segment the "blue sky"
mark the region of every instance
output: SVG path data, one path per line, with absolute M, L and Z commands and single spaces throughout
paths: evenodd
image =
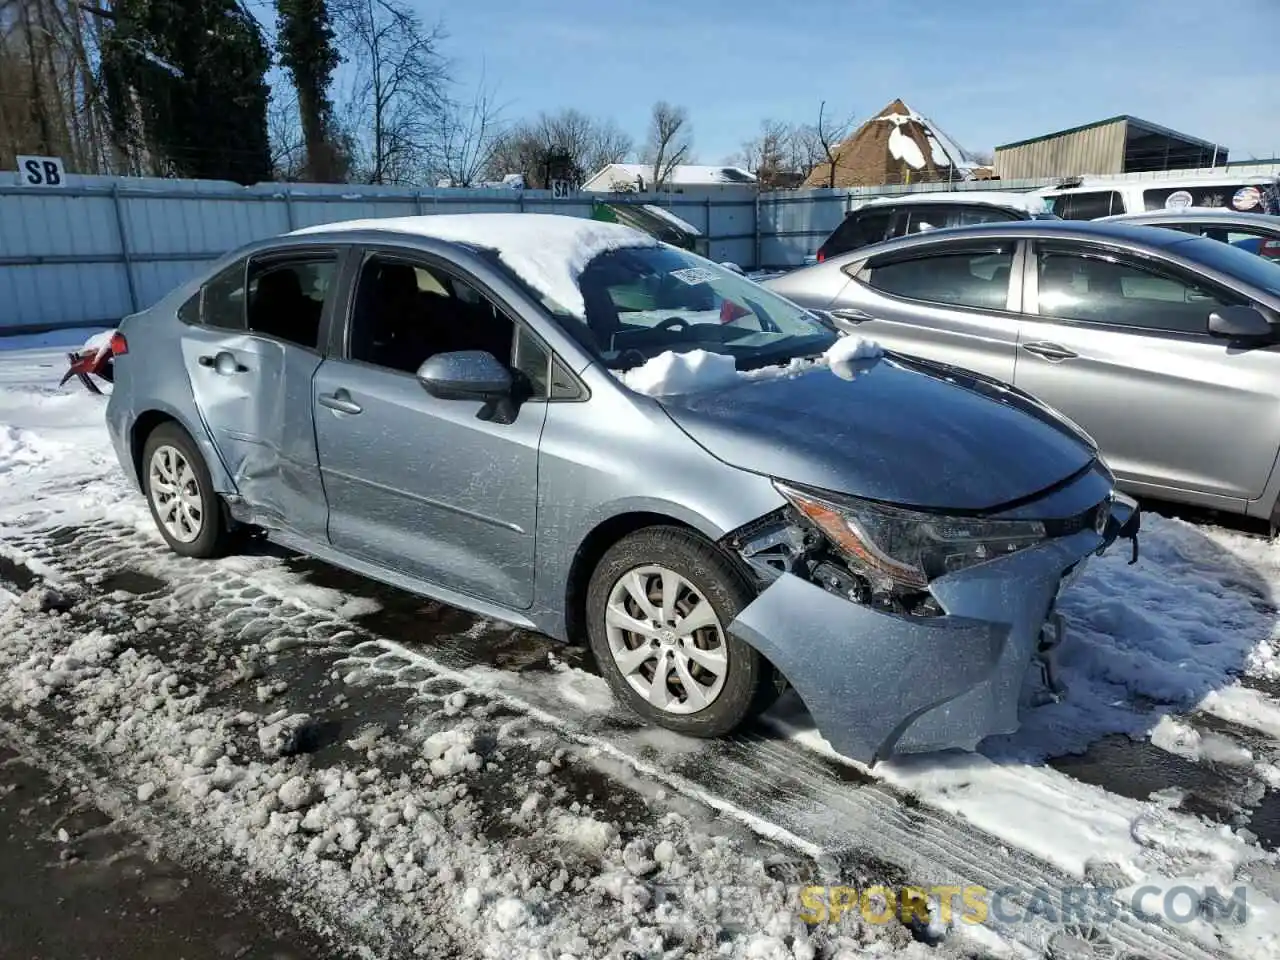
M 765 118 L 812 122 L 820 100 L 863 121 L 897 96 L 932 119 L 970 151 L 1125 113 L 1227 145 L 1233 159 L 1280 156 L 1280 0 L 989 0 L 961 4 L 950 0 L 701 0 L 555 0 L 474 0 L 468 3 L 410 0 L 428 21 L 443 20 L 461 94 L 483 75 L 505 103 L 508 119 L 569 106 L 613 119 L 640 142 L 652 101 L 665 98 L 690 109 L 697 159 L 715 164 L 736 151 Z

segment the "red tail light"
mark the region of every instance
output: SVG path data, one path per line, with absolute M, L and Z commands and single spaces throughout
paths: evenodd
M 826 257 L 824 250 L 820 248 L 817 252 L 816 257 L 817 262 L 821 263 L 825 261 Z
M 126 337 L 120 331 L 115 331 L 110 340 L 110 348 L 113 356 L 124 355 L 128 353 L 128 346 Z
M 1265 258 L 1280 260 L 1280 240 L 1263 240 L 1260 245 L 1259 254 Z

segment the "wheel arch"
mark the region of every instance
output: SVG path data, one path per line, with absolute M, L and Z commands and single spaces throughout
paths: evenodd
M 128 430 L 128 448 L 138 485 L 142 490 L 144 473 L 142 461 L 147 439 L 155 429 L 165 423 L 174 422 L 191 437 L 204 459 L 213 484 L 214 491 L 222 495 L 236 493 L 236 488 L 227 473 L 219 455 L 202 423 L 194 427 L 179 411 L 162 404 L 156 404 L 138 413 L 134 418 Z
M 746 575 L 741 559 L 723 547 L 721 540 L 723 533 L 703 518 L 690 516 L 683 510 L 656 506 L 632 509 L 616 513 L 598 522 L 582 539 L 570 562 L 565 584 L 564 603 L 565 636 L 571 643 L 586 642 L 586 595 L 591 577 L 604 554 L 615 544 L 630 534 L 649 527 L 668 526 L 686 530 L 703 538 Z

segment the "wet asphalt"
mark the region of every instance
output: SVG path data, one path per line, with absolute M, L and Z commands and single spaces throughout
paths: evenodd
M 184 866 L 157 855 L 131 825 L 108 816 L 72 784 L 58 782 L 26 761 L 20 752 L 0 744 L 0 940 L 0 956 L 7 960 L 319 960 L 338 960 L 347 956 L 272 908 L 270 900 L 231 877 Z

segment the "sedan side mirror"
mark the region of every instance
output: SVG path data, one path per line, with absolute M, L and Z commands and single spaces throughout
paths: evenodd
M 491 402 L 509 397 L 514 386 L 511 371 L 487 351 L 466 350 L 437 354 L 424 361 L 417 371 L 417 379 L 429 394 L 442 400 L 467 400 Z
M 1208 320 L 1208 332 L 1212 335 L 1225 338 L 1241 340 L 1254 340 L 1271 339 L 1275 333 L 1275 329 L 1265 316 L 1252 306 L 1224 306 L 1210 314 Z

